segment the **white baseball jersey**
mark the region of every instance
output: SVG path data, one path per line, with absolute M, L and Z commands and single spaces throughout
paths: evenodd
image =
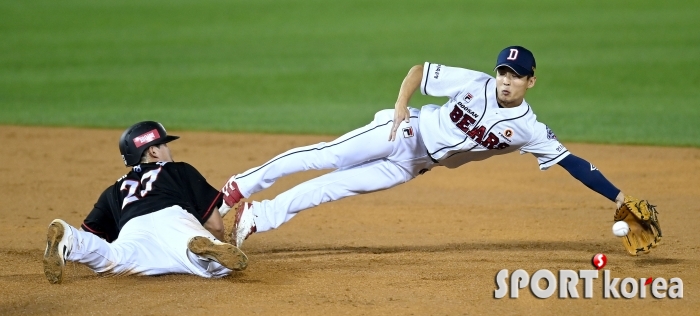
M 511 108 L 500 108 L 497 102 L 495 78 L 482 72 L 425 62 L 420 89 L 422 94 L 439 97 L 449 97 L 448 102 L 442 106 L 426 105 L 421 109 L 419 122 L 423 141 L 430 155 L 448 168 L 455 168 L 467 162 L 483 160 L 492 156 L 509 153 L 519 149 L 521 153 L 531 153 L 537 158 L 540 170 L 545 170 L 569 155 L 568 150 L 559 142 L 554 134 L 545 124 L 538 122 L 530 105 L 525 101 L 519 106 Z

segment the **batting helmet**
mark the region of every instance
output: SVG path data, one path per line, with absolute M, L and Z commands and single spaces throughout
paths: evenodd
M 119 141 L 119 146 L 122 158 L 126 166 L 134 166 L 139 164 L 144 151 L 151 146 L 163 144 L 178 139 L 180 136 L 167 135 L 165 128 L 160 123 L 153 121 L 143 121 L 133 125 L 124 131 Z

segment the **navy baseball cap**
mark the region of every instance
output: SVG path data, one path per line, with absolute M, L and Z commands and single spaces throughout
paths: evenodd
M 536 65 L 534 55 L 527 49 L 521 46 L 508 46 L 499 53 L 496 65 L 495 70 L 500 67 L 503 66 L 509 67 L 519 75 L 524 76 L 534 76 Z

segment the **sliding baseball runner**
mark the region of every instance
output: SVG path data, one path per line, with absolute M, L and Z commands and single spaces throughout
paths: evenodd
M 49 226 L 47 234 L 47 245 L 43 261 L 45 274 L 50 283 L 62 283 L 65 261 L 83 263 L 97 273 L 105 275 L 156 275 L 172 273 L 191 274 L 209 278 L 221 277 L 246 268 L 248 259 L 238 248 L 224 242 L 224 226 L 218 208 L 222 203 L 221 193 L 212 187 L 194 167 L 184 162 L 174 162 L 167 143 L 179 138 L 167 134 L 162 125 L 151 120 L 135 124 L 124 132 L 120 140 L 120 149 L 125 165 L 133 168 L 103 192 L 81 226 L 82 231 L 57 218 Z

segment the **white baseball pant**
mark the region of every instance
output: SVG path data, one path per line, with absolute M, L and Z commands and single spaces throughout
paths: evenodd
M 313 145 L 292 149 L 275 157 L 261 166 L 250 169 L 236 176 L 236 182 L 241 193 L 246 197 L 269 187 L 279 178 L 294 173 L 309 170 L 337 169 L 332 172 L 302 183 L 282 193 L 273 199 L 253 203 L 252 209 L 255 220 L 257 232 L 261 232 L 274 229 L 293 218 L 298 212 L 328 202 L 355 195 L 384 190 L 406 182 L 431 169 L 435 164 L 429 156 L 420 136 L 418 115 L 421 110 L 409 108 L 411 114 L 410 123 L 402 122 L 398 129 L 395 141 L 388 141 L 394 118 L 394 110 L 383 110 L 375 114 L 374 120 L 367 125 L 350 132 L 329 143 L 324 142 Z
M 131 275 L 192 274 L 207 278 L 216 278 L 225 276 L 233 272 L 218 263 L 198 256 L 189 251 L 187 244 L 192 237 L 201 236 L 216 239 L 213 235 L 203 227 L 195 217 L 179 206 L 173 206 L 155 212 L 133 218 L 126 223 L 115 241 L 109 243 L 93 234 L 79 230 L 71 226 L 73 236 L 72 249 L 66 260 L 84 264 L 97 273 L 108 275 Z

